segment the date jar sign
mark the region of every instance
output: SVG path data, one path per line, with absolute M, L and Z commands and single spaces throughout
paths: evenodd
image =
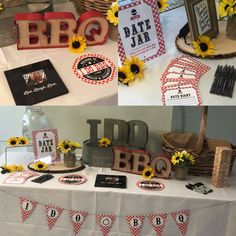
M 109 83 L 111 81 L 115 78 L 117 69 L 114 63 L 103 55 L 95 54 L 86 54 L 76 59 L 73 65 L 73 71 L 77 78 L 82 80 L 83 81 L 88 83 L 97 85 Z

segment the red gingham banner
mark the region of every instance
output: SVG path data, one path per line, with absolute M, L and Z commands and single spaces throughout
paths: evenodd
M 56 207 L 50 204 L 46 204 L 45 206 L 45 210 L 48 224 L 49 231 L 50 230 L 53 228 L 57 221 L 64 209 L 62 208 Z
M 19 197 L 20 202 L 20 206 L 22 219 L 23 222 L 32 214 L 34 210 L 37 206 L 38 202 L 33 200 L 30 200 L 22 196 Z
M 108 215 L 98 214 L 97 216 L 97 220 L 101 229 L 101 230 L 103 234 L 103 236 L 108 236 L 113 225 L 116 219 L 116 216 L 114 215 L 110 215 L 112 214 Z
M 190 211 L 188 210 L 182 210 L 184 211 L 180 211 L 171 213 L 171 215 L 173 218 L 179 229 L 183 236 L 184 235 L 185 235 L 187 231 L 188 223 L 190 215 Z
M 130 227 L 131 231 L 134 236 L 139 236 L 139 235 L 141 231 L 142 226 L 144 222 L 145 216 L 127 216 L 126 218 Z
M 84 211 L 80 211 L 70 210 L 69 214 L 70 216 L 71 221 L 73 228 L 73 230 L 76 236 L 79 233 L 81 225 L 83 224 L 88 214 L 88 212 Z
M 149 220 L 155 231 L 157 236 L 161 236 L 165 226 L 167 215 L 166 213 L 162 213 L 158 214 L 150 214 L 148 217 Z

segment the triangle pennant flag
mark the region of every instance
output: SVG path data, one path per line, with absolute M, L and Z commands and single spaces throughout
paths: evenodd
M 32 214 L 38 203 L 38 202 L 33 200 L 29 200 L 28 198 L 21 196 L 19 198 L 20 202 L 20 206 L 22 219 L 23 222 Z
M 141 231 L 142 226 L 144 222 L 145 217 L 143 216 L 127 216 L 126 218 L 129 224 L 131 231 L 134 236 L 139 236 L 139 235 Z
M 171 213 L 171 215 L 173 218 L 179 229 L 183 236 L 184 235 L 185 235 L 187 231 L 188 224 L 190 213 L 190 211 L 188 210 L 182 210 L 184 211 L 180 211 Z
M 88 214 L 88 212 L 84 211 L 80 211 L 70 210 L 69 214 L 70 216 L 71 222 L 73 226 L 73 230 L 75 234 L 75 235 L 79 233 L 81 225 L 83 224 Z
M 64 209 L 62 208 L 56 207 L 50 204 L 46 204 L 45 206 L 45 210 L 47 218 L 48 226 L 49 230 L 51 230 L 53 228 L 57 221 Z
M 148 217 L 149 220 L 155 231 L 157 236 L 161 236 L 164 229 L 167 217 L 167 214 L 165 213 L 161 213 L 159 214 L 150 214 Z
M 97 220 L 100 226 L 101 230 L 103 234 L 103 236 L 108 236 L 114 223 L 116 219 L 116 216 L 114 215 L 108 215 L 98 214 L 97 216 Z

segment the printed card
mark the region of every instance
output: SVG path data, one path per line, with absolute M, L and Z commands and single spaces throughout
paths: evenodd
M 119 31 L 118 50 L 121 62 L 123 63 L 126 57 L 134 56 L 146 62 L 147 62 L 165 53 L 165 48 L 162 29 L 159 16 L 158 9 L 157 1 L 143 0 L 137 0 L 130 4 L 120 6 L 119 11 Z
M 190 105 L 194 106 L 201 105 L 202 101 L 197 88 L 196 85 L 190 84 L 185 84 L 187 85 L 182 84 L 181 85 L 175 86 L 163 86 L 162 88 L 162 92 L 163 96 L 162 97 L 163 105 L 170 106 L 179 106 Z

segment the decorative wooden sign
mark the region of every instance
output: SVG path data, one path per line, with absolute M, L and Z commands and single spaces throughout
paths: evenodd
M 231 149 L 227 147 L 217 147 L 216 149 L 214 163 L 212 175 L 212 179 L 211 181 L 213 186 L 218 187 L 225 187 L 227 184 L 229 173 L 230 166 L 232 155 L 232 149 Z
M 132 150 L 125 148 L 118 147 L 114 147 L 113 149 L 114 153 L 113 165 L 112 169 L 114 170 L 131 173 L 141 175 L 143 170 L 148 166 L 150 165 L 151 157 L 149 153 L 145 151 L 141 150 Z
M 192 41 L 196 40 L 199 35 L 206 35 L 212 38 L 216 37 L 219 32 L 218 22 L 217 17 L 215 2 L 215 0 L 185 0 L 186 11 L 187 13 L 190 31 Z
M 145 148 L 148 140 L 148 128 L 147 124 L 143 121 L 138 120 L 134 120 L 127 122 L 123 120 L 117 119 L 104 119 L 104 137 L 105 137 L 109 138 L 112 142 L 113 145 L 115 145 L 119 146 L 128 144 L 130 146 L 138 148 L 143 149 Z M 97 142 L 97 132 L 98 126 L 101 122 L 101 120 L 94 120 L 90 119 L 92 120 L 87 120 L 87 122 L 90 126 L 90 142 L 94 143 L 95 145 Z M 117 127 L 117 133 L 115 133 L 115 127 Z M 137 132 L 134 131 L 136 130 Z
M 109 25 L 102 13 L 95 11 L 91 11 L 85 13 L 81 15 L 77 22 L 73 13 L 65 12 L 48 12 L 43 15 L 38 13 L 20 13 L 15 15 L 14 19 L 19 31 L 19 38 L 17 44 L 17 49 L 27 49 L 65 47 L 68 46 L 69 37 L 70 38 L 78 34 L 86 39 L 88 46 L 103 44 L 105 43 L 108 37 Z
M 118 147 L 114 147 L 113 150 L 114 154 L 113 161 L 113 165 L 112 169 L 114 170 L 131 173 L 141 175 L 143 170 L 147 167 L 150 166 L 154 169 L 158 178 L 169 178 L 171 173 L 171 165 L 170 160 L 166 157 L 162 156 L 158 156 L 151 161 L 151 157 L 149 153 L 145 151 L 141 150 L 133 150 L 126 148 Z
M 58 137 L 57 129 L 48 129 L 46 130 L 36 130 L 32 132 L 32 140 L 34 151 L 35 160 L 39 159 L 46 156 L 51 156 L 52 163 L 53 162 L 59 162 L 60 160 L 60 155 L 57 149 Z
M 146 62 L 151 60 L 165 53 L 165 48 L 162 30 L 158 12 L 158 8 L 157 1 L 145 0 L 138 0 L 130 4 L 124 5 L 119 7 L 119 30 L 118 49 L 120 58 L 122 63 L 123 63 L 126 57 L 135 56 L 142 60 Z
M 171 163 L 169 159 L 167 157 L 163 156 L 158 156 L 154 158 L 151 163 L 151 167 L 155 170 L 157 178 L 169 178 L 171 174 Z

